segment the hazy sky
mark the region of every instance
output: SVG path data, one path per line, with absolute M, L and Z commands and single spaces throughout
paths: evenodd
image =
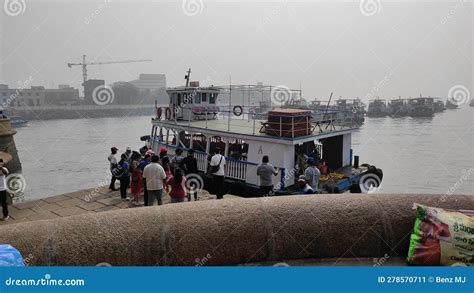
M 299 88 L 301 83 L 304 98 L 327 97 L 333 90 L 335 96 L 364 97 L 371 94 L 387 98 L 424 95 L 447 97 L 449 89 L 457 85 L 464 85 L 473 95 L 473 6 L 471 2 L 455 1 L 421 2 L 377 1 L 324 2 L 308 1 L 267 2 L 237 1 L 222 3 L 204 0 L 172 1 L 60 1 L 2 0 L 0 35 L 0 83 L 6 83 L 13 87 L 32 76 L 34 85 L 55 86 L 68 83 L 78 88 L 83 80 L 80 67 L 68 69 L 67 62 L 80 62 L 82 54 L 87 54 L 89 60 L 103 61 L 150 58 L 153 62 L 116 65 L 89 66 L 89 77 L 106 79 L 107 83 L 136 79 L 140 73 L 165 73 L 169 86 L 182 85 L 185 72 L 191 66 L 193 80 L 207 80 L 219 85 L 228 84 L 230 75 L 234 84 L 263 83 Z M 20 11 L 14 10 L 11 2 L 19 3 Z

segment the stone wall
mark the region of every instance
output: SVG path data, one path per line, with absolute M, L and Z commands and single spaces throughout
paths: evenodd
M 2 118 L 0 120 L 0 152 L 5 152 L 12 156 L 10 162 L 5 162 L 5 166 L 9 171 L 11 173 L 15 173 L 21 171 L 21 164 L 16 147 L 14 139 L 14 135 L 16 134 L 16 130 L 12 130 L 10 119 Z
M 29 256 L 30 265 L 95 265 L 99 264 L 122 265 L 232 265 L 275 260 L 318 258 L 391 257 L 404 257 L 407 253 L 410 235 L 416 214 L 412 207 L 414 202 L 453 209 L 474 209 L 474 196 L 452 195 L 445 197 L 438 195 L 358 194 L 324 195 L 296 196 L 208 201 L 166 205 L 159 207 L 148 207 L 74 216 L 57 219 L 16 224 L 0 227 L 0 243 L 9 243 L 19 249 L 24 256 Z

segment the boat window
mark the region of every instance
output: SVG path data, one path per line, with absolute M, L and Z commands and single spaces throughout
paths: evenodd
M 209 96 L 209 104 L 215 104 L 216 102 L 217 94 L 213 93 L 210 93 Z
M 217 147 L 219 147 L 221 151 L 221 154 L 225 149 L 225 143 L 220 136 L 213 136 L 212 138 L 211 136 L 210 150 L 210 154 L 212 154 L 216 152 Z
M 194 98 L 194 103 L 196 104 L 200 104 L 201 102 L 201 98 L 199 93 L 195 93 Z
M 234 143 L 229 142 L 229 148 L 227 156 L 231 157 L 235 159 L 242 160 L 246 161 L 247 159 L 248 150 L 249 146 L 245 141 L 238 139 L 236 139 Z
M 177 96 L 176 105 L 181 105 L 182 103 L 181 94 L 178 93 Z
M 197 151 L 204 152 L 206 151 L 207 140 L 205 136 L 202 134 L 197 133 L 199 134 L 193 134 L 193 149 Z
M 207 93 L 201 93 L 201 101 L 203 102 L 207 102 Z

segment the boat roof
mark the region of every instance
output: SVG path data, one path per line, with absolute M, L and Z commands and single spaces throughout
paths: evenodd
M 251 119 L 231 119 L 230 124 L 228 118 L 224 118 L 217 120 L 199 120 L 195 121 L 173 120 L 160 120 L 154 119 L 152 123 L 154 125 L 181 131 L 182 130 L 192 133 L 201 133 L 207 135 L 236 138 L 245 140 L 266 141 L 282 144 L 287 144 L 291 145 L 300 144 L 312 140 L 338 136 L 354 132 L 358 130 L 358 126 L 344 126 L 334 125 L 326 128 L 326 125 L 316 126 L 312 134 L 307 136 L 301 136 L 293 138 L 289 137 L 272 136 L 265 133 L 260 133 L 261 125 L 267 120 Z
M 215 86 L 195 87 L 187 86 L 189 87 L 183 86 L 178 87 L 169 88 L 165 91 L 168 93 L 173 92 L 214 92 L 218 93 L 221 89 L 220 87 Z
M 277 108 L 269 111 L 273 114 L 279 114 L 283 115 L 288 114 L 303 114 L 311 112 L 309 111 L 311 110 L 303 109 L 298 109 L 290 108 L 292 109 L 282 108 Z

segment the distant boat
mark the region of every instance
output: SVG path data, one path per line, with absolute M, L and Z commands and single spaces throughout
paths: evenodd
M 446 108 L 449 109 L 457 109 L 458 107 L 458 105 L 455 99 L 451 98 L 446 101 Z
M 388 108 L 388 112 L 390 116 L 395 117 L 402 117 L 408 115 L 408 106 L 405 99 L 398 98 L 400 99 L 398 99 L 393 100 L 389 101 Z
M 354 119 L 355 122 L 360 124 L 364 122 L 365 121 L 365 117 L 364 116 L 366 112 L 365 109 L 365 105 L 359 98 L 353 99 L 345 99 L 341 98 L 337 100 L 336 104 L 337 104 L 336 108 L 339 110 L 344 111 L 345 115 L 346 118 L 350 119 Z
M 10 122 L 12 126 L 12 127 L 16 128 L 26 126 L 28 124 L 28 120 L 26 120 L 19 116 L 10 116 Z
M 386 100 L 376 99 L 371 101 L 370 100 L 367 112 L 367 116 L 370 117 L 383 117 L 387 116 L 387 109 Z
M 446 109 L 445 103 L 440 99 L 434 99 L 434 112 L 437 113 L 444 112 Z
M 474 98 L 472 99 L 471 100 L 469 105 L 472 107 L 474 107 Z
M 416 117 L 432 117 L 434 114 L 434 98 L 428 97 L 429 98 L 422 97 L 418 97 L 420 98 L 416 98 L 410 99 L 408 102 L 409 110 L 409 116 Z

